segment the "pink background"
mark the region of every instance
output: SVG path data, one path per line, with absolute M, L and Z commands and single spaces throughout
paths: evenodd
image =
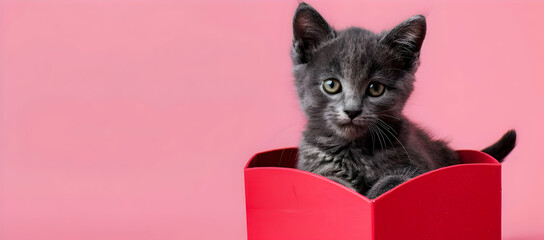
M 274 148 L 297 145 L 305 121 L 295 97 L 289 54 L 292 15 L 297 1 L 148 1 L 34 0 L 12 1 L 0 0 L 0 239 L 246 239 L 243 166 L 253 153 Z M 428 34 L 424 44 L 416 89 L 405 113 L 439 137 L 450 139 L 455 148 L 480 149 L 493 142 L 510 127 L 518 131 L 518 146 L 503 165 L 503 239 L 544 240 L 544 155 L 541 144 L 544 130 L 544 1 L 451 1 L 419 2 L 374 0 L 365 2 L 345 1 L 310 1 L 334 27 L 361 26 L 377 31 L 392 27 L 409 16 L 422 13 L 428 18 Z

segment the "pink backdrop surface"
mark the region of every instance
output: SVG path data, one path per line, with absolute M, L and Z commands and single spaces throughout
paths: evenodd
M 297 145 L 305 121 L 295 97 L 289 54 L 292 17 L 297 1 L 151 1 L 31 0 L 17 1 L 1 0 L 0 5 L 0 239 L 246 239 L 243 166 L 253 153 L 274 148 Z M 391 27 L 412 15 L 425 14 L 429 25 L 416 87 L 405 113 L 439 137 L 449 139 L 456 149 L 481 149 L 496 140 L 510 127 L 518 130 L 519 144 L 503 165 L 503 239 L 544 240 L 544 154 L 542 149 L 544 111 L 544 1 L 375 1 L 310 1 L 334 27 L 341 28 L 354 25 L 380 31 Z

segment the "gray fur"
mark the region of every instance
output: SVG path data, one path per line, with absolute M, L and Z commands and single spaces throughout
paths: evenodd
M 442 167 L 459 163 L 456 153 L 443 141 L 434 139 L 404 116 L 402 110 L 414 87 L 414 75 L 419 63 L 419 52 L 425 36 L 426 24 L 424 16 L 411 17 L 391 30 L 377 34 L 361 28 L 350 28 L 340 31 L 333 29 L 321 16 L 317 11 L 307 4 L 301 3 L 296 11 L 293 23 L 294 37 L 291 53 L 294 66 L 293 71 L 299 102 L 308 120 L 299 148 L 299 156 L 297 168 L 322 175 L 349 187 L 370 198 L 374 198 L 407 180 L 425 172 Z M 342 86 L 342 92 L 335 94 L 329 94 L 322 89 L 323 81 L 331 78 L 339 80 Z M 386 85 L 385 93 L 378 97 L 371 97 L 365 93 L 370 82 L 378 82 Z M 363 111 L 352 120 L 346 113 L 350 111 Z

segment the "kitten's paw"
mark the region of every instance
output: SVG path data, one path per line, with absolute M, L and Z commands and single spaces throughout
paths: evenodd
M 410 179 L 409 177 L 401 175 L 389 175 L 380 179 L 373 185 L 371 189 L 366 192 L 365 196 L 370 199 L 373 199 L 390 190 L 406 181 Z

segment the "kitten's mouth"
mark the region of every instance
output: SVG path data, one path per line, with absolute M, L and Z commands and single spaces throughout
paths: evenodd
M 338 127 L 345 128 L 351 128 L 363 130 L 366 127 L 353 123 L 355 122 L 349 122 L 347 123 L 343 123 L 337 124 L 340 126 Z
M 366 126 L 359 125 L 354 123 L 355 122 L 349 121 L 351 122 L 338 124 L 339 129 L 342 135 L 343 135 L 348 138 L 352 139 L 357 138 L 363 136 L 366 131 Z

